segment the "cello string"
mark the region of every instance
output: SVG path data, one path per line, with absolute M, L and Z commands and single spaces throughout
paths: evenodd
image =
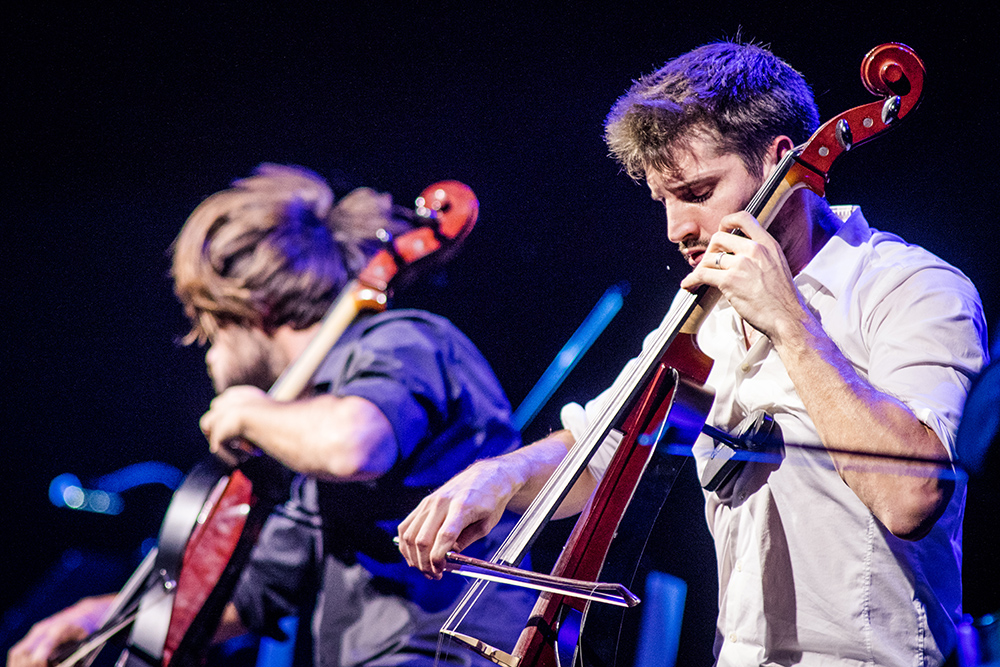
M 158 602 L 168 595 L 169 591 L 157 582 L 155 577 L 149 577 L 140 591 L 125 605 L 120 609 L 97 630 L 84 640 L 75 646 L 72 651 L 63 657 L 52 661 L 53 667 L 71 667 L 78 664 L 88 665 L 109 640 L 134 622 L 139 612 L 139 608 L 142 597 L 148 592 L 157 587 L 161 588 L 161 596 L 154 602 Z
M 640 355 L 623 370 L 608 393 L 609 398 L 601 407 L 582 437 L 574 445 L 538 495 L 501 549 L 507 557 L 504 561 L 519 560 L 530 547 L 531 540 L 551 517 L 556 508 L 589 461 L 604 442 L 628 401 L 632 399 L 643 375 L 654 372 L 657 363 L 673 341 L 675 336 L 700 303 L 706 290 L 702 289 L 697 294 L 686 292 L 679 297 L 661 324 L 650 336 L 651 345 L 644 345 Z M 766 229 L 788 195 L 803 184 L 791 184 L 778 198 L 776 204 L 765 218 L 761 218 L 764 209 L 777 194 L 786 176 L 804 149 L 804 144 L 787 151 L 749 202 L 745 210 L 758 218 L 761 225 Z
M 561 490 L 562 497 L 569 491 L 570 481 L 582 473 L 583 468 L 604 441 L 604 436 L 611 428 L 612 422 L 628 399 L 641 374 L 653 365 L 672 333 L 695 306 L 697 297 L 687 292 L 681 299 L 682 306 L 673 310 L 654 333 L 654 344 L 643 350 L 635 363 L 630 363 L 612 386 L 609 399 L 601 408 L 597 416 L 580 440 L 573 446 L 542 488 L 517 525 L 497 552 L 506 564 L 516 564 L 530 545 L 530 540 L 524 540 L 523 534 L 534 536 L 554 512 L 561 499 L 555 490 Z
M 541 378 L 514 413 L 513 420 L 518 430 L 523 430 L 537 413 L 541 406 L 554 392 L 556 388 L 620 309 L 625 295 L 628 291 L 628 283 L 620 283 L 608 288 Z M 469 592 L 446 622 L 442 630 L 457 630 L 484 591 L 486 582 L 476 581 L 470 588 Z M 501 553 L 507 543 L 505 539 L 497 551 Z

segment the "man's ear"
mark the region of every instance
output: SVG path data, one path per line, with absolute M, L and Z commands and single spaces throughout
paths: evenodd
M 769 146 L 767 155 L 769 161 L 774 161 L 768 166 L 772 167 L 778 163 L 787 151 L 791 150 L 795 145 L 791 138 L 785 135 L 780 135 L 774 139 Z

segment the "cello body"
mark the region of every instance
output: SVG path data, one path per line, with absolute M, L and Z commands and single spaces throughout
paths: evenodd
M 632 588 L 646 540 L 687 457 L 669 452 L 667 445 L 692 446 L 711 407 L 714 396 L 705 384 L 712 362 L 698 349 L 693 335 L 681 333 L 661 357 L 651 379 L 622 424 L 613 431 L 621 435 L 618 450 L 553 569 L 559 576 L 590 581 L 623 581 Z M 576 598 L 542 592 L 514 652 L 529 664 L 564 665 L 571 657 L 574 664 L 613 664 L 619 652 L 617 636 L 585 631 L 590 626 L 598 628 L 608 622 L 620 625 L 623 615 L 631 616 L 635 624 L 639 609 L 621 611 Z M 619 534 L 619 527 L 628 527 Z

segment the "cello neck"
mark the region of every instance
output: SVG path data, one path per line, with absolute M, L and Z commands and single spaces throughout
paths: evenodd
M 368 311 L 377 312 L 385 309 L 387 301 L 386 292 L 363 286 L 357 279 L 353 279 L 345 287 L 324 316 L 316 333 L 302 352 L 274 383 L 268 393 L 274 399 L 280 401 L 292 401 L 299 397 L 309 384 L 313 376 L 344 332 L 355 320 L 361 312 Z
M 721 295 L 717 290 L 705 287 L 694 293 L 683 293 L 666 319 L 652 335 L 651 344 L 646 345 L 640 355 L 618 378 L 610 391 L 610 397 L 584 434 L 570 450 L 523 516 L 521 521 L 497 553 L 498 561 L 508 565 L 518 564 L 530 548 L 540 530 L 552 517 L 596 452 L 609 437 L 614 437 L 613 430 L 648 383 L 665 352 L 679 335 L 694 335 Z M 788 150 L 745 209 L 757 218 L 764 228 L 770 224 L 780 207 L 796 189 L 814 185 L 813 173 L 796 161 L 801 148 Z

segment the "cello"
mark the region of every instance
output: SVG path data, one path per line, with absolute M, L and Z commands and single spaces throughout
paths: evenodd
M 681 294 L 666 321 L 650 336 L 640 356 L 621 375 L 609 391 L 607 401 L 549 479 L 493 560 L 504 569 L 517 566 L 584 470 L 597 450 L 610 440 L 617 449 L 606 472 L 575 527 L 551 574 L 582 582 L 596 582 L 606 565 L 609 549 L 638 489 L 648 478 L 660 476 L 669 484 L 680 468 L 659 455 L 668 443 L 690 447 L 705 421 L 714 396 L 705 384 L 713 362 L 699 350 L 694 336 L 720 296 L 719 291 L 703 286 L 697 292 Z M 766 229 L 790 195 L 803 187 L 823 197 L 831 166 L 840 155 L 892 128 L 920 104 L 925 68 L 917 55 L 905 45 L 890 43 L 873 48 L 862 61 L 861 78 L 868 91 L 883 99 L 851 109 L 824 123 L 806 142 L 788 151 L 745 209 Z M 464 635 L 456 629 L 483 585 L 476 584 L 441 631 L 504 667 L 548 667 L 591 661 L 581 653 L 576 626 L 583 632 L 592 601 L 564 593 L 542 592 L 521 637 L 510 653 Z M 448 568 L 461 573 L 462 563 Z M 676 431 L 679 437 L 667 437 L 668 430 Z M 594 663 L 611 662 L 604 655 Z
M 175 492 L 161 526 L 158 543 L 114 600 L 101 628 L 83 643 L 52 662 L 59 667 L 68 667 L 92 658 L 108 640 L 131 628 L 118 662 L 119 667 L 163 667 L 200 663 L 268 514 L 286 495 L 292 473 L 247 443 L 237 443 L 234 452 L 240 463 L 234 468 L 212 455 L 195 466 Z M 417 200 L 413 218 L 414 228 L 394 238 L 380 229 L 381 246 L 357 277 L 349 281 L 323 317 L 314 338 L 267 392 L 271 399 L 291 402 L 308 389 L 311 378 L 343 333 L 361 313 L 386 310 L 392 289 L 420 270 L 450 257 L 473 228 L 478 215 L 478 201 L 470 188 L 456 181 L 441 181 L 426 188 Z

